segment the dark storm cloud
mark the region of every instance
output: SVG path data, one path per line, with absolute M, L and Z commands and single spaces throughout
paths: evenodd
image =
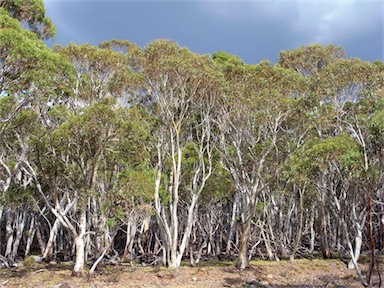
M 291 49 L 298 46 L 312 43 L 331 44 L 340 45 L 345 47 L 350 56 L 360 57 L 366 60 L 384 59 L 384 36 L 383 32 L 384 20 L 384 5 L 382 1 L 274 1 L 267 2 L 263 1 L 249 1 L 245 2 L 239 1 L 220 1 L 214 2 L 207 0 L 206 5 L 213 13 L 229 20 L 245 18 L 253 26 L 263 20 L 268 23 L 263 27 L 268 31 L 269 24 L 280 27 L 285 31 L 279 35 L 284 38 L 283 44 L 279 49 Z M 269 45 L 274 48 L 273 43 L 267 43 Z
M 384 21 L 384 4 L 380 1 L 373 2 L 367 1 L 224 1 L 217 0 L 181 1 L 133 1 L 125 0 L 117 1 L 95 0 L 91 1 L 57 0 L 46 0 L 47 12 L 57 26 L 56 42 L 62 44 L 71 42 L 96 44 L 102 41 L 117 38 L 130 40 L 142 46 L 154 39 L 165 38 L 173 40 L 197 53 L 212 53 L 219 50 L 223 50 L 241 57 L 248 63 L 256 63 L 265 58 L 276 61 L 279 52 L 312 43 L 343 45 L 350 56 L 358 57 L 365 60 L 384 59 L 383 29 Z

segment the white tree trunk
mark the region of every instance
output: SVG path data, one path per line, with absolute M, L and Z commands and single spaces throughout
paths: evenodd
M 4 208 L 1 204 L 0 206 L 0 222 L 1 222 L 4 209 Z
M 83 272 L 85 261 L 85 242 L 83 236 L 84 235 L 79 235 L 74 239 L 75 243 L 76 255 L 75 264 L 72 273 L 72 275 L 77 276 L 81 276 L 81 275 Z
M 360 220 L 362 220 L 361 224 L 356 217 L 354 222 L 356 229 L 355 246 L 354 251 L 354 255 L 353 255 L 356 262 L 358 262 L 360 256 L 362 244 L 363 233 L 363 229 L 365 221 L 365 216 Z M 354 269 L 355 267 L 355 265 L 351 259 L 349 263 L 348 264 L 348 268 L 350 269 Z M 356 216 L 356 208 L 354 204 L 353 211 L 354 216 Z
M 237 199 L 235 199 L 235 200 L 232 207 L 232 213 L 229 231 L 228 235 L 228 239 L 226 249 L 226 255 L 228 256 L 230 255 L 231 245 L 233 237 L 236 220 L 237 208 Z
M 239 249 L 238 258 L 236 259 L 235 266 L 241 270 L 244 270 L 248 265 L 248 261 L 247 254 L 248 248 L 247 250 L 249 235 L 250 223 L 250 219 L 247 219 L 246 221 L 241 224 L 241 232 Z
M 80 276 L 82 275 L 84 271 L 85 261 L 85 242 L 84 238 L 86 229 L 86 212 L 82 211 L 78 225 L 79 225 L 79 231 L 78 235 L 74 235 L 74 239 L 76 252 L 76 258 L 74 267 L 72 273 L 72 275 L 76 276 Z
M 16 219 L 15 220 L 15 225 L 14 227 L 16 231 L 16 234 L 12 248 L 11 259 L 13 262 L 16 258 L 17 254 L 19 245 L 20 245 L 20 241 L 24 232 L 25 225 L 26 221 L 26 210 L 22 211 L 24 212 L 19 212 Z
M 126 237 L 126 241 L 123 256 L 124 259 L 133 260 L 133 255 L 132 250 L 134 242 L 134 236 L 136 235 L 137 227 L 135 221 L 133 221 L 130 219 L 129 218 L 126 222 L 127 228 Z
M 186 226 L 183 232 L 184 232 L 183 235 L 181 243 L 179 249 L 177 257 L 177 267 L 179 267 L 181 263 L 182 257 L 183 256 L 188 242 L 191 234 L 193 222 L 193 216 L 195 209 L 195 208 L 197 201 L 197 195 L 193 195 L 192 198 L 190 206 L 188 210 L 188 216 Z
M 29 255 L 30 250 L 34 237 L 36 229 L 35 228 L 35 217 L 32 217 L 30 223 L 30 225 L 28 231 L 28 236 L 26 244 L 25 253 L 24 255 L 25 257 Z
M 309 253 L 313 253 L 315 245 L 315 236 L 316 236 L 314 227 L 315 219 L 315 212 L 314 205 L 311 205 L 310 212 L 310 224 L 309 222 L 310 228 L 310 242 Z
M 7 257 L 12 254 L 12 246 L 14 238 L 14 236 L 13 231 L 14 233 L 13 224 L 13 215 L 12 211 L 8 208 L 7 208 L 4 213 L 6 220 L 5 218 L 6 224 L 6 247 L 4 256 Z
M 352 254 L 351 259 L 348 264 L 348 269 L 355 269 L 355 265 L 353 259 L 352 261 L 352 257 L 356 262 L 358 262 L 360 255 L 362 243 L 362 233 L 361 229 L 359 229 L 355 238 L 355 246 L 353 256 Z
M 60 223 L 59 219 L 56 218 L 54 223 L 50 231 L 50 235 L 43 254 L 43 258 L 47 260 L 50 260 L 53 251 L 52 251 L 54 240 L 55 240 L 57 231 L 60 225 Z

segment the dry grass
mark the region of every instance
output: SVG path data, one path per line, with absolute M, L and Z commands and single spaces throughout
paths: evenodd
M 207 287 L 211 288 L 220 287 L 257 287 L 261 283 L 275 287 L 361 287 L 354 270 L 347 270 L 345 263 L 338 260 L 311 260 L 301 259 L 293 262 L 285 261 L 278 262 L 257 260 L 250 263 L 250 267 L 242 271 L 234 268 L 231 262 L 209 261 L 200 263 L 198 267 L 189 267 L 185 265 L 178 269 L 172 269 L 148 267 L 112 266 L 101 266 L 92 279 L 71 277 L 72 263 L 63 263 L 54 265 L 46 264 L 34 264 L 9 270 L 5 269 L 0 269 L 0 288 L 11 287 L 49 287 L 56 288 L 85 287 L 147 287 L 169 287 L 173 288 L 180 287 Z

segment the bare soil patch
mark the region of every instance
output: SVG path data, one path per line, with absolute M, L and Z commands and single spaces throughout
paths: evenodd
M 294 262 L 282 261 L 278 262 L 262 261 L 252 261 L 250 267 L 242 271 L 235 268 L 231 262 L 222 262 L 214 261 L 202 262 L 199 267 L 190 267 L 184 266 L 178 269 L 172 269 L 152 267 L 110 266 L 99 267 L 96 274 L 90 279 L 86 277 L 81 278 L 71 277 L 71 263 L 59 264 L 35 264 L 28 266 L 10 269 L 0 269 L 0 287 L 44 287 L 57 288 L 86 287 L 138 287 L 142 288 L 159 287 L 207 287 L 211 288 L 220 287 L 263 287 L 267 285 L 274 287 L 362 287 L 354 270 L 348 270 L 345 264 L 339 260 L 308 260 L 302 259 Z

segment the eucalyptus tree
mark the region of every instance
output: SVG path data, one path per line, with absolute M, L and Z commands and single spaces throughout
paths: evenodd
M 60 91 L 58 84 L 63 82 L 62 75 L 66 73 L 69 64 L 59 55 L 53 52 L 33 33 L 23 28 L 20 22 L 10 16 L 2 7 L 0 13 L 0 48 L 1 52 L 0 61 L 1 74 L 0 81 L 0 100 L 1 104 L 0 121 L 0 170 L 2 197 L 9 191 L 9 195 L 33 186 L 31 177 L 25 171 L 28 161 L 28 142 L 34 129 L 30 129 L 33 122 L 37 128 L 43 121 L 41 117 L 41 109 L 53 95 Z M 16 233 L 15 249 L 20 240 L 18 234 L 23 232 L 21 228 L 19 232 L 13 231 L 9 235 Z M 11 217 L 13 212 L 7 208 L 7 215 L 5 221 L 13 221 Z M 31 212 L 31 218 L 25 217 L 19 219 L 25 222 L 33 221 L 34 217 Z M 1 204 L 0 219 L 3 209 L 8 201 Z M 9 255 L 14 258 L 16 250 Z M 29 207 L 24 209 L 33 209 Z
M 33 231 L 35 218 L 37 210 L 35 204 L 37 198 L 34 192 L 31 178 L 25 171 L 25 162 L 28 157 L 28 147 L 26 144 L 31 134 L 39 125 L 37 116 L 33 110 L 24 108 L 12 120 L 7 123 L 7 128 L 2 134 L 1 145 L 2 153 L 0 161 L 1 166 L 0 170 L 7 178 L 5 182 L 2 181 L 2 189 L 0 199 L 0 221 L 4 211 L 5 234 L 0 239 L 4 251 L 0 251 L 8 260 L 10 265 L 18 258 L 20 242 L 28 227 Z M 10 108 L 6 104 L 5 109 Z M 30 249 L 30 246 L 25 248 Z
M 114 149 L 107 156 L 103 161 L 102 171 L 99 175 L 97 186 L 99 191 L 98 196 L 100 203 L 98 207 L 102 211 L 104 226 L 97 225 L 97 220 L 92 226 L 110 231 L 111 242 L 109 246 L 112 252 L 114 238 L 118 232 L 124 229 L 126 233 L 124 251 L 122 256 L 124 260 L 134 260 L 138 255 L 133 250 L 133 246 L 137 239 L 135 235 L 145 233 L 148 229 L 150 217 L 153 212 L 152 206 L 154 185 L 154 171 L 150 166 L 150 148 L 153 142 L 152 131 L 152 119 L 145 109 L 138 107 L 133 107 L 129 109 L 124 108 L 118 113 L 120 125 L 118 139 Z M 94 211 L 95 215 L 99 212 Z
M 105 247 L 109 247 L 109 238 L 106 215 L 99 213 L 102 205 L 101 201 L 106 198 L 109 191 L 107 187 L 108 183 L 103 182 L 105 174 L 111 175 L 107 168 L 115 169 L 118 158 L 109 156 L 114 153 L 123 134 L 122 119 L 126 118 L 123 111 L 129 107 L 118 108 L 120 96 L 124 88 L 129 84 L 125 77 L 130 73 L 123 53 L 86 45 L 77 46 L 72 44 L 66 47 L 56 46 L 55 50 L 72 64 L 72 73 L 67 73 L 67 80 L 66 93 L 56 98 L 45 111 L 46 119 L 46 124 L 35 144 L 36 153 L 31 170 L 35 167 L 33 174 L 36 181 L 39 182 L 38 189 L 48 208 L 71 235 L 76 249 L 76 261 L 73 271 L 74 275 L 82 274 L 85 260 L 91 246 L 91 235 L 93 235 L 96 243 L 96 251 L 90 251 L 96 256 L 101 255 Z M 109 159 L 116 164 L 108 164 Z M 46 159 L 46 155 L 50 155 L 50 159 Z M 58 225 L 52 225 L 57 229 Z
M 372 252 L 371 257 L 372 259 L 370 273 L 374 268 L 374 262 L 378 263 L 377 258 L 380 253 L 375 253 L 375 247 L 378 251 L 382 251 L 383 247 L 382 237 L 380 237 L 381 231 L 380 227 L 384 221 L 383 213 L 384 209 L 384 199 L 383 194 L 379 191 L 383 191 L 384 175 L 384 157 L 383 153 L 384 141 L 384 106 L 382 88 L 381 88 L 379 93 L 381 93 L 381 99 L 377 101 L 373 107 L 374 108 L 374 112 L 368 123 L 369 138 L 371 147 L 370 178 L 372 185 L 367 187 L 371 188 L 368 195 L 370 196 L 368 209 L 372 208 L 372 214 L 369 215 L 370 227 L 370 244 Z M 379 267 L 377 267 L 377 272 L 380 273 Z M 369 281 L 371 276 L 369 275 Z
M 32 104 L 37 105 L 41 99 L 46 100 L 57 88 L 56 84 L 62 79 L 59 75 L 65 71 L 69 65 L 61 56 L 53 52 L 31 32 L 23 28 L 19 22 L 13 18 L 4 10 L 0 8 L 0 14 L 1 20 L 0 25 L 1 29 L 0 33 L 1 57 L 1 68 L 0 89 L 2 98 L 9 97 L 17 100 L 17 105 L 8 110 L 8 115 L 2 115 L 1 122 L 3 123 L 10 119 L 23 107 L 28 104 Z M 2 127 L 2 131 L 6 128 Z M 45 77 L 48 75 L 52 77 Z
M 145 165 L 146 152 L 145 148 L 150 129 L 146 129 L 145 114 L 134 108 L 128 109 L 114 106 L 112 98 L 102 102 L 83 108 L 80 113 L 75 113 L 63 105 L 57 105 L 48 112 L 51 123 L 58 123 L 53 127 L 45 127 L 36 133 L 36 138 L 32 141 L 33 153 L 29 158 L 31 162 L 30 173 L 36 178 L 37 188 L 46 206 L 54 216 L 52 227 L 44 254 L 45 259 L 49 261 L 53 253 L 59 252 L 53 248 L 59 228 L 59 223 L 67 230 L 71 239 L 67 245 L 74 243 L 76 260 L 73 271 L 73 275 L 79 275 L 83 272 L 84 262 L 88 257 L 99 258 L 96 264 L 106 255 L 113 252 L 114 238 L 121 225 L 119 221 L 126 221 L 129 214 L 138 212 L 135 203 L 139 201 L 139 205 L 149 204 L 144 191 L 139 192 L 131 190 L 143 188 L 149 189 L 145 179 L 137 184 L 138 179 L 146 175 L 146 170 L 139 165 Z M 132 180 L 132 172 L 136 179 Z M 71 254 L 70 250 L 63 252 Z M 61 243 L 64 239 L 58 239 Z
M 382 200 L 383 179 L 383 159 L 380 148 L 381 144 L 381 125 L 383 106 L 383 73 L 372 73 L 369 81 L 363 86 L 360 100 L 354 105 L 348 108 L 348 117 L 345 121 L 347 131 L 352 134 L 355 140 L 360 146 L 363 152 L 364 158 L 364 168 L 363 172 L 364 178 L 360 183 L 361 193 L 365 193 L 367 200 L 365 204 L 367 215 L 367 223 L 366 236 L 369 240 L 370 258 L 371 261 L 366 278 L 369 285 L 371 282 L 371 276 L 375 269 L 375 263 L 377 263 L 377 256 L 376 249 L 381 249 L 380 246 L 381 241 L 379 225 L 383 209 Z M 379 273 L 379 268 L 376 268 L 376 272 Z
M 343 243 L 337 245 L 339 250 L 345 244 L 346 248 L 351 255 L 351 259 L 349 267 L 358 269 L 357 262 L 363 242 L 364 224 L 366 219 L 371 219 L 371 198 L 380 186 L 373 183 L 379 183 L 375 180 L 375 161 L 368 129 L 370 119 L 374 113 L 378 97 L 376 92 L 379 86 L 380 78 L 375 70 L 374 65 L 357 59 L 349 58 L 340 50 L 328 49 L 329 47 L 316 47 L 317 53 L 302 54 L 304 50 L 309 51 L 311 46 L 287 53 L 282 53 L 279 63 L 287 67 L 295 67 L 296 71 L 303 70 L 308 77 L 310 85 L 308 92 L 308 104 L 309 128 L 323 141 L 336 141 L 340 135 L 349 134 L 360 148 L 362 159 L 358 172 L 343 176 L 337 173 L 338 169 L 328 173 L 324 170 L 325 174 L 314 181 L 325 181 L 330 188 L 338 176 L 339 187 L 347 187 L 347 198 L 330 200 L 329 196 L 324 192 L 317 193 L 317 210 L 319 222 L 318 230 L 323 254 L 329 257 L 335 237 Z M 347 200 L 351 210 L 335 213 L 331 204 Z M 337 236 L 333 231 L 338 228 L 332 227 L 332 221 L 340 226 L 341 235 Z M 343 226 L 346 222 L 349 232 L 345 237 Z M 369 283 L 369 276 L 365 280 L 360 273 L 364 285 Z M 353 237 L 354 249 L 350 248 L 348 241 L 352 241 Z M 357 174 L 366 175 L 356 181 Z M 372 221 L 368 220 L 368 226 L 372 228 Z M 372 232 L 368 232 L 372 242 Z M 327 160 L 333 166 L 335 162 Z M 331 203 L 328 207 L 324 203 Z M 303 54 L 307 55 L 302 59 Z
M 154 202 L 156 217 L 162 239 L 164 263 L 170 267 L 179 267 L 191 233 L 193 216 L 197 202 L 208 178 L 212 172 L 212 111 L 220 80 L 220 75 L 215 70 L 209 57 L 197 55 L 184 48 L 180 48 L 177 44 L 164 40 L 158 40 L 147 45 L 137 56 L 135 69 L 143 76 L 152 107 L 151 112 L 156 121 L 156 127 L 154 135 L 156 144 L 156 172 Z M 188 180 L 184 181 L 186 175 L 182 175 L 186 160 L 184 156 L 187 146 L 194 151 L 194 160 Z M 187 210 L 186 220 L 179 219 L 180 201 L 186 202 Z
M 346 54 L 343 48 L 339 46 L 330 45 L 324 46 L 317 44 L 311 44 L 313 45 L 302 46 L 292 50 L 284 51 L 280 51 L 279 57 L 278 64 L 285 68 L 289 68 L 294 70 L 299 73 L 305 77 L 310 77 L 317 74 L 330 63 L 337 59 L 341 59 L 346 58 Z
M 364 195 L 359 194 L 360 184 L 363 180 L 364 162 L 364 157 L 361 149 L 359 145 L 350 135 L 343 134 L 326 139 L 321 140 L 315 138 L 307 142 L 290 157 L 290 167 L 293 178 L 299 182 L 310 183 L 316 190 L 316 195 L 318 206 L 318 213 L 321 223 L 320 232 L 322 249 L 330 249 L 329 237 L 323 234 L 336 232 L 327 231 L 325 216 L 325 210 L 329 210 L 335 220 L 334 225 L 338 225 L 342 232 L 337 236 L 342 243 L 345 243 L 348 252 L 351 258 L 351 266 L 355 268 L 363 284 L 366 285 L 366 281 L 363 276 L 358 264 L 362 241 L 362 237 L 363 229 L 366 217 L 366 206 L 361 204 L 366 203 L 367 199 Z
M 279 146 L 283 125 L 289 114 L 291 102 L 300 92 L 302 83 L 300 75 L 291 70 L 273 66 L 265 61 L 255 66 L 249 66 L 229 63 L 222 66 L 228 80 L 227 93 L 223 103 L 218 123 L 221 135 L 220 148 L 223 154 L 225 166 L 233 178 L 239 197 L 241 224 L 242 228 L 238 258 L 236 264 L 241 270 L 247 266 L 247 246 L 251 221 L 256 212 L 256 207 L 262 193 L 268 191 L 270 178 L 275 171 L 269 168 L 274 166 L 274 161 L 280 152 Z
M 121 96 L 126 88 L 131 84 L 128 76 L 134 74 L 128 67 L 125 55 L 123 53 L 114 51 L 112 49 L 100 48 L 86 44 L 78 45 L 70 44 L 67 46 L 55 46 L 54 50 L 64 56 L 69 60 L 73 67 L 74 78 L 72 80 L 70 85 L 71 93 L 70 105 L 72 109 L 79 108 L 97 103 L 108 97 L 113 97 L 117 98 Z
M 328 106 L 328 113 L 332 118 L 332 124 L 328 126 L 327 131 L 323 134 L 326 137 L 346 132 L 351 134 L 363 151 L 363 171 L 366 181 L 360 181 L 364 184 L 361 190 L 367 195 L 368 204 L 373 194 L 372 188 L 375 181 L 369 171 L 373 169 L 373 157 L 368 130 L 368 120 L 372 111 L 367 110 L 368 106 L 373 104 L 376 98 L 374 92 L 377 86 L 377 76 L 372 64 L 356 59 L 337 59 L 319 73 L 319 79 L 316 93 L 320 96 L 320 100 L 323 106 Z M 355 217 L 355 222 L 359 227 L 355 239 L 357 256 L 362 242 L 362 225 L 366 215 L 362 213 L 359 217 Z M 371 211 L 371 207 L 367 208 L 368 218 L 370 219 Z M 370 220 L 368 225 L 372 225 Z M 354 266 L 350 264 L 350 269 Z
M 38 179 L 38 189 L 47 206 L 73 239 L 76 250 L 76 261 L 73 271 L 75 275 L 81 274 L 84 267 L 84 262 L 88 254 L 94 257 L 103 256 L 112 249 L 113 232 L 109 229 L 115 229 L 112 222 L 119 210 L 123 208 L 123 201 L 128 201 L 134 194 L 123 188 L 124 177 L 122 175 L 129 165 L 125 159 L 129 159 L 130 155 L 125 154 L 127 141 L 132 145 L 136 140 L 127 140 L 122 137 L 140 137 L 139 132 L 134 135 L 132 129 L 134 125 L 144 126 L 144 123 L 134 124 L 130 116 L 126 113 L 125 109 L 113 107 L 109 102 L 94 104 L 94 105 L 84 108 L 80 114 L 72 113 L 67 109 L 53 109 L 50 116 L 65 118 L 55 129 L 46 129 L 40 132 L 39 138 L 34 141 L 35 145 L 33 162 Z M 143 148 L 135 153 L 134 148 L 129 148 L 130 154 L 138 154 Z M 95 248 L 89 250 L 89 245 Z M 93 237 L 88 239 L 88 235 Z
M 19 20 L 22 25 L 37 35 L 39 39 L 46 39 L 50 38 L 54 36 L 56 31 L 53 23 L 50 18 L 46 16 L 46 13 L 43 0 L 2 0 L 0 3 L 0 8 L 7 10 L 11 17 Z

